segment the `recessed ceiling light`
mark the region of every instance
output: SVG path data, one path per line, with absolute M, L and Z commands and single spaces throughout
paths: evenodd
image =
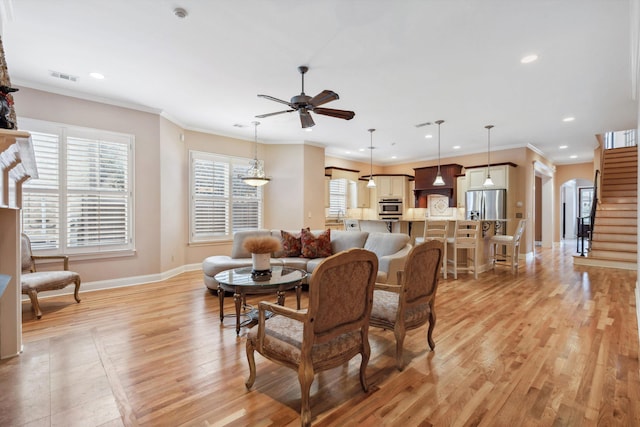
M 524 56 L 521 60 L 521 63 L 526 64 L 536 61 L 538 59 L 538 55 L 534 54 Z
M 457 150 L 461 148 L 461 146 L 458 145 L 451 147 L 455 150 Z
M 106 77 L 102 74 L 97 72 L 92 72 L 88 74 L 92 77 L 92 78 L 100 80 L 105 78 Z
M 391 159 L 395 159 L 398 157 L 396 156 L 392 156 Z
M 357 151 L 362 152 L 366 151 L 365 150 L 364 148 L 361 148 Z
M 575 117 L 566 117 L 561 120 L 564 122 L 571 122 L 575 120 Z
M 433 136 L 432 134 L 426 134 L 425 137 L 426 139 L 430 139 L 434 137 Z
M 571 155 L 570 158 L 573 159 L 577 158 L 579 156 L 575 155 Z
M 306 132 L 312 132 L 313 128 L 312 130 L 312 127 L 309 127 L 302 129 Z
M 345 151 L 345 154 L 351 154 L 351 151 L 347 151 L 349 150 Z
M 563 150 L 561 149 L 564 149 L 568 148 L 568 145 L 560 145 L 559 148 L 559 149 Z

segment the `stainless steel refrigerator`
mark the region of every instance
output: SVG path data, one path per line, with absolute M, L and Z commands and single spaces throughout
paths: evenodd
M 466 192 L 466 219 L 480 219 L 485 220 L 506 219 L 506 189 L 488 189 L 486 190 L 470 190 Z

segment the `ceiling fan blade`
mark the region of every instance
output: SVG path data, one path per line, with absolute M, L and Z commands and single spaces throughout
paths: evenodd
M 286 110 L 270 113 L 259 115 L 254 116 L 257 118 L 263 118 L 271 116 L 295 111 L 296 110 L 289 109 L 291 110 Z
M 329 90 L 325 90 L 320 93 L 308 101 L 308 103 L 315 107 L 322 105 L 331 101 L 339 99 L 338 94 Z
M 312 118 L 308 111 L 305 109 L 300 109 L 299 112 L 300 119 L 302 127 L 303 128 L 308 128 L 312 127 L 316 124 L 315 123 Z
M 292 104 L 290 102 L 286 101 L 267 95 L 262 94 L 258 94 L 257 96 L 263 98 L 277 102 L 287 105 L 292 108 L 294 108 Z
M 355 116 L 355 112 L 351 111 L 323 108 L 314 108 L 313 111 L 318 114 L 339 118 L 346 120 L 351 120 Z

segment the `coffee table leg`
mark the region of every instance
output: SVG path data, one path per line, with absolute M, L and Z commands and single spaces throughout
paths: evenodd
M 218 293 L 220 312 L 220 320 L 222 324 L 224 317 L 224 313 L 223 309 L 224 305 L 224 292 L 225 292 L 219 285 L 218 288 Z
M 242 295 L 238 292 L 234 293 L 234 299 L 236 314 L 236 331 L 237 335 L 239 335 L 240 327 L 240 314 L 242 299 Z
M 301 300 L 301 287 L 302 287 L 301 283 L 298 283 L 295 288 L 296 290 L 297 308 L 297 310 L 300 310 Z

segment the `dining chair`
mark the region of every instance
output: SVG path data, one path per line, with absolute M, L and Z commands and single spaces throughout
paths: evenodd
M 493 269 L 503 258 L 505 261 L 510 260 L 509 264 L 513 273 L 518 272 L 519 247 L 521 238 L 526 227 L 526 219 L 521 219 L 519 222 L 514 235 L 495 235 L 491 237 L 489 241 L 490 245 L 490 261 Z
M 458 271 L 472 271 L 476 280 L 478 276 L 478 264 L 479 260 L 478 247 L 478 242 L 480 234 L 480 221 L 472 220 L 457 220 L 455 226 L 454 235 L 447 238 L 447 244 L 450 245 L 453 252 L 452 257 L 452 271 L 454 275 L 454 279 L 457 279 Z M 464 265 L 459 264 L 458 259 L 460 249 L 466 252 L 466 259 Z
M 444 279 L 447 279 L 447 242 L 449 226 L 449 220 L 426 220 L 424 228 L 423 237 L 421 238 L 416 238 L 415 242 L 418 244 L 428 241 L 432 241 L 433 240 L 443 242 L 443 250 L 442 259 L 443 265 L 441 269 Z

